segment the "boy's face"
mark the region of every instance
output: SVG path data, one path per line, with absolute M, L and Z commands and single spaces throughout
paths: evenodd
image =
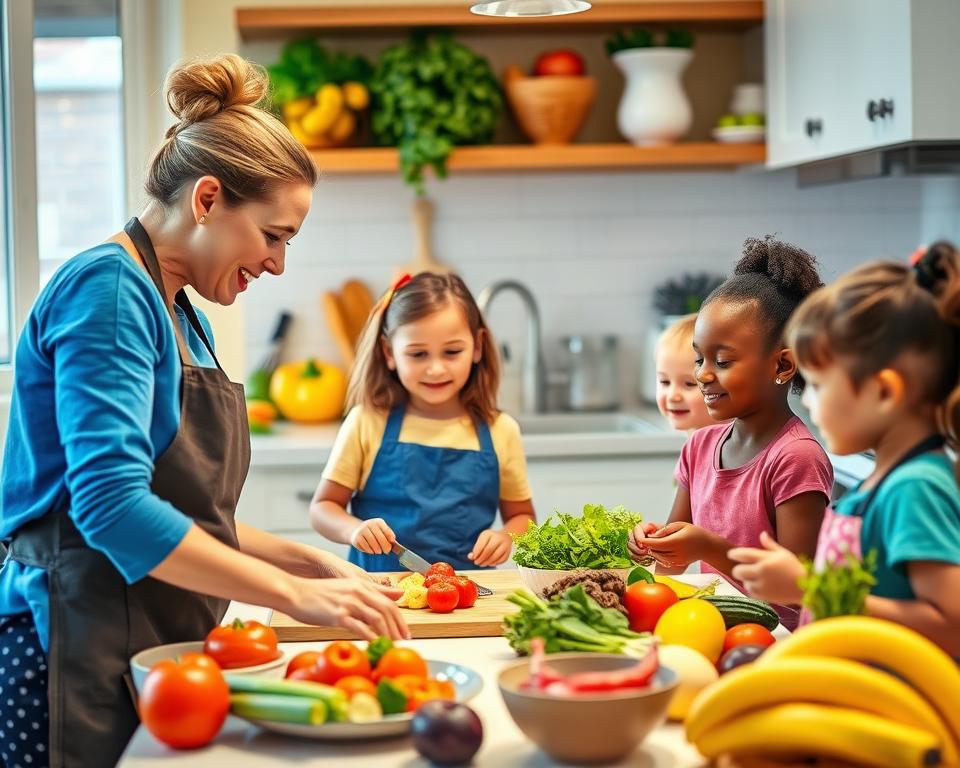
M 657 347 L 656 360 L 656 374 L 657 378 L 656 401 L 658 408 L 674 429 L 684 431 L 692 430 L 715 423 L 708 413 L 697 381 L 694 375 L 695 357 L 692 346 L 685 349 L 670 343 L 662 343 Z

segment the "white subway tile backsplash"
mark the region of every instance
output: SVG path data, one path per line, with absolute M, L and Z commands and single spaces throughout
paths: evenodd
M 598 174 L 454 175 L 445 182 L 428 181 L 428 191 L 434 201 L 433 250 L 438 260 L 457 269 L 475 293 L 493 280 L 511 278 L 527 283 L 539 302 L 548 352 L 556 356 L 559 336 L 576 333 L 619 334 L 627 356 L 643 355 L 645 328 L 652 319 L 651 296 L 655 285 L 685 271 L 729 272 L 739 256 L 744 238 L 772 233 L 809 250 L 819 258 L 824 278 L 828 280 L 861 262 L 880 257 L 904 258 L 919 242 L 938 236 L 960 237 L 960 182 L 955 178 L 888 178 L 799 189 L 791 171 L 769 173 L 752 170 L 736 173 L 676 172 Z M 243 304 L 249 366 L 262 357 L 277 314 L 283 307 L 296 313 L 287 349 L 290 356 L 309 354 L 338 359 L 320 308 L 320 292 L 337 289 L 349 277 L 360 277 L 377 295 L 385 289 L 398 268 L 412 259 L 415 245 L 409 210 L 414 197 L 396 177 L 327 177 L 318 185 L 311 214 L 289 251 L 283 279 L 263 278 Z M 521 305 L 514 296 L 499 296 L 489 318 L 494 334 L 517 351 L 524 347 L 525 321 Z

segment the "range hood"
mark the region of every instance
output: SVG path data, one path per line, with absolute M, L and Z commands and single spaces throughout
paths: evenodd
M 808 163 L 797 166 L 797 183 L 799 187 L 809 187 L 838 182 L 859 180 L 887 176 L 960 174 L 960 141 L 917 141 Z

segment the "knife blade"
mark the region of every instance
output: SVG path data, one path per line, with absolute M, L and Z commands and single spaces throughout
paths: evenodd
M 392 548 L 393 553 L 398 555 L 400 564 L 411 571 L 422 574 L 426 574 L 430 567 L 430 563 L 422 557 L 414 552 L 394 541 Z M 478 596 L 489 596 L 493 594 L 492 590 L 486 587 L 477 584 Z

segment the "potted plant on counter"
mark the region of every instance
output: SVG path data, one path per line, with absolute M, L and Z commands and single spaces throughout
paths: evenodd
M 638 145 L 653 145 L 675 142 L 686 134 L 692 123 L 692 108 L 681 82 L 681 76 L 692 57 L 693 35 L 685 30 L 669 30 L 663 33 L 656 33 L 641 28 L 628 32 L 619 32 L 605 43 L 607 51 L 626 78 L 626 86 L 618 108 L 617 121 L 620 132 L 631 142 Z

